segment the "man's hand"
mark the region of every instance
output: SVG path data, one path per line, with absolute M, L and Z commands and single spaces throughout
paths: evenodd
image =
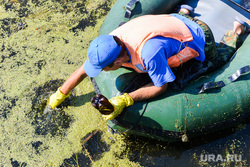
M 103 118 L 106 120 L 111 120 L 115 118 L 117 116 L 122 112 L 124 108 L 130 106 L 134 104 L 134 100 L 126 93 L 123 94 L 123 95 L 111 98 L 111 99 L 108 101 L 112 104 L 114 108 L 114 112 L 110 113 L 112 114 L 107 115 L 103 115 Z
M 60 90 L 61 86 L 55 93 L 51 95 L 47 102 L 47 106 L 48 105 L 53 109 L 62 103 L 66 98 L 70 96 L 70 93 L 69 93 L 66 95 L 63 94 L 63 92 L 62 94 Z

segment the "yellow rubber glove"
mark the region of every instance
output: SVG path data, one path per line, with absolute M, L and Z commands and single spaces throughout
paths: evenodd
M 130 106 L 134 104 L 134 100 L 126 93 L 122 94 L 124 95 L 114 97 L 109 100 L 110 103 L 114 106 L 114 110 L 111 114 L 107 115 L 103 115 L 103 118 L 106 120 L 111 120 L 113 119 L 121 113 L 124 109 L 126 107 Z
M 53 94 L 51 95 L 47 102 L 47 106 L 48 105 L 53 109 L 62 103 L 66 98 L 70 96 L 70 93 L 69 93 L 66 95 L 65 96 L 62 92 L 61 94 L 60 88 L 62 87 L 59 87 L 57 91 Z

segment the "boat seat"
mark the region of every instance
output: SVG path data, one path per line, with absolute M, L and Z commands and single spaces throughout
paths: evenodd
M 182 4 L 187 4 L 193 7 L 195 10 L 193 14 L 194 17 L 199 19 L 203 21 L 208 24 L 212 31 L 214 35 L 216 44 L 217 43 L 219 43 L 224 34 L 227 30 L 229 30 L 233 29 L 233 23 L 235 16 L 237 16 L 242 19 L 245 20 L 250 20 L 250 13 L 234 4 L 228 0 L 184 0 Z M 243 39 L 247 36 L 245 35 L 244 37 L 243 35 Z

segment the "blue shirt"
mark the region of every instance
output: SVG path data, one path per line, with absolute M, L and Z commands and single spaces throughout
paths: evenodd
M 157 36 L 148 40 L 145 44 L 142 49 L 142 53 L 141 53 L 144 65 L 152 81 L 155 86 L 159 87 L 168 82 L 171 82 L 175 80 L 175 76 L 169 66 L 168 67 L 167 59 L 172 56 L 176 54 L 181 50 L 187 45 L 187 43 L 183 43 L 183 44 L 177 40 L 170 38 L 166 38 L 161 36 Z M 199 55 L 196 59 L 203 62 L 205 59 L 204 47 L 205 45 L 205 36 L 203 31 L 199 25 L 183 16 L 176 14 L 170 14 L 173 16 L 181 20 L 186 24 L 193 36 L 193 41 L 188 42 L 188 46 L 193 49 L 197 51 Z

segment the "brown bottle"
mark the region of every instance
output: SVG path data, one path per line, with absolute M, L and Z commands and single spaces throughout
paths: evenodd
M 106 97 L 100 94 L 95 95 L 97 96 L 92 97 L 91 102 L 93 107 L 94 107 L 98 110 L 99 110 L 101 114 L 106 115 L 107 115 L 111 114 L 114 110 L 114 108 L 112 104 L 110 103 Z

